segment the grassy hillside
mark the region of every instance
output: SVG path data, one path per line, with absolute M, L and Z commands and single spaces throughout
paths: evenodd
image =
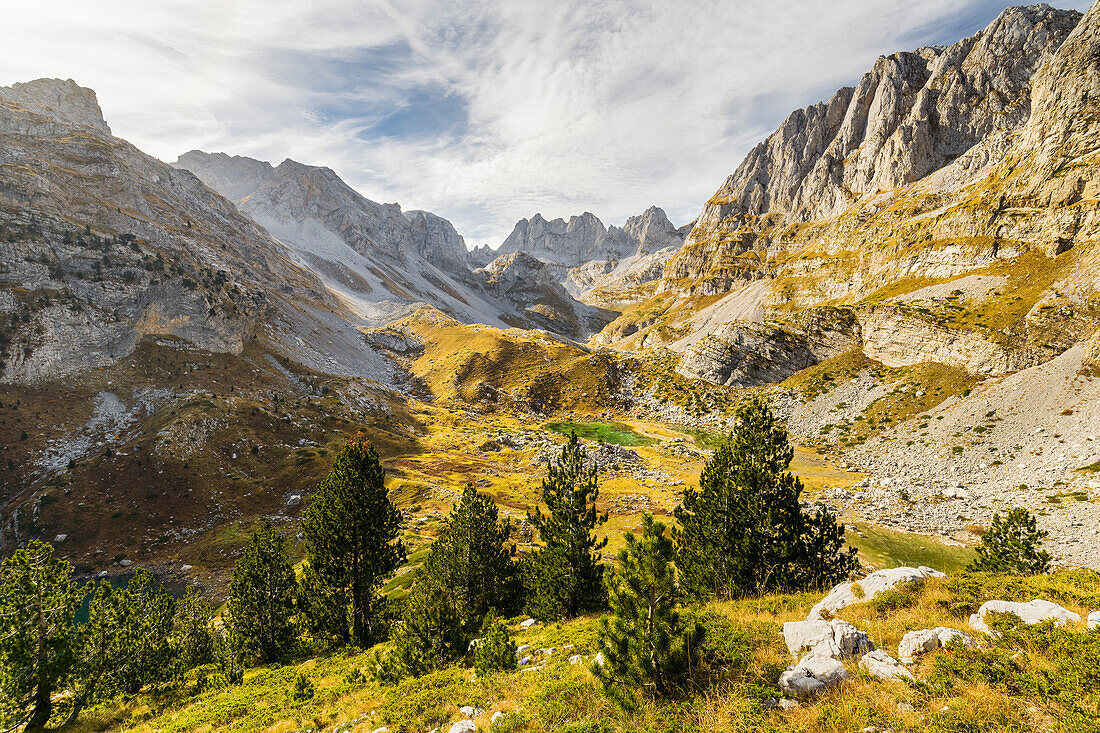
M 1074 625 L 1063 631 L 1040 627 L 982 640 L 981 650 L 949 649 L 923 657 L 912 668 L 918 683 L 878 682 L 859 671 L 854 659 L 848 665 L 852 682 L 789 711 L 765 708 L 764 702 L 779 695 L 775 686 L 779 673 L 792 661 L 782 640 L 782 622 L 802 619 L 820 594 L 777 595 L 711 604 L 699 610 L 708 629 L 708 683 L 689 699 L 647 704 L 631 712 L 620 710 L 601 695 L 585 664 L 570 664 L 573 654 L 591 659 L 598 635 L 595 617 L 521 630 L 512 622 L 516 642 L 538 649 L 554 648 L 553 654 L 537 654 L 533 668 L 476 679 L 471 669 L 461 664 L 388 688 L 363 677 L 371 668 L 372 651 L 350 651 L 312 656 L 290 664 L 249 670 L 242 686 L 212 690 L 185 698 L 195 680 L 157 694 L 115 701 L 89 713 L 78 731 L 124 730 L 146 733 L 197 731 L 371 731 L 384 726 L 395 732 L 445 730 L 461 717 L 458 707 L 471 704 L 486 710 L 476 721 L 481 729 L 501 732 L 571 731 L 575 733 L 646 731 L 859 731 L 871 726 L 892 731 L 941 731 L 945 733 L 1096 730 L 1100 722 L 1100 634 Z M 844 610 L 839 615 L 867 632 L 876 645 L 894 654 L 905 631 L 941 625 L 967 630 L 966 618 L 983 600 L 1047 598 L 1083 615 L 1100 607 L 1100 574 L 1090 571 L 1064 572 L 1033 578 L 960 575 L 891 597 L 890 603 L 863 603 Z M 298 702 L 290 698 L 294 680 L 299 673 L 310 679 L 316 689 L 313 699 Z M 499 710 L 506 716 L 493 725 L 489 717 Z

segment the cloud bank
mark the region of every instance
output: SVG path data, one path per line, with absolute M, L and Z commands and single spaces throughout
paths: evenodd
M 0 31 L 0 84 L 54 75 L 94 88 L 114 133 L 167 161 L 192 148 L 246 155 L 277 163 L 286 157 L 332 168 L 367 197 L 433 211 L 452 220 L 470 243 L 499 243 L 518 219 L 540 211 L 549 218 L 591 211 L 611 224 L 657 203 L 678 224 L 691 220 L 751 146 L 777 126 L 789 111 L 826 98 L 841 85 L 854 84 L 879 54 L 957 40 L 984 28 L 1006 5 L 985 0 L 660 0 L 463 1 L 375 0 L 255 1 L 42 0 L 8 7 Z M 1084 11 L 1089 2 L 1058 3 Z

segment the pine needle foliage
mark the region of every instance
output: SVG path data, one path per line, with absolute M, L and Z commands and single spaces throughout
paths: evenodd
M 251 535 L 241 557 L 236 562 L 229 591 L 226 625 L 240 637 L 246 647 L 257 653 L 262 660 L 268 662 L 283 659 L 292 649 L 297 639 L 294 623 L 296 583 L 294 571 L 287 554 L 283 537 L 276 532 L 270 522 L 265 519 Z
M 495 613 L 491 612 L 485 618 L 482 626 L 481 633 L 474 647 L 474 668 L 479 677 L 491 674 L 498 671 L 508 671 L 516 669 L 517 665 L 516 651 L 517 646 L 511 637 L 506 624 L 497 617 Z
M 54 557 L 52 546 L 36 539 L 25 548 L 16 550 L 0 566 L 0 668 L 0 719 L 8 725 L 23 723 L 25 732 L 36 733 L 44 731 L 54 709 L 53 696 L 69 682 L 79 635 L 73 619 L 87 591 L 72 580 L 73 566 L 68 562 Z
M 603 658 L 590 668 L 610 697 L 626 707 L 633 706 L 636 691 L 649 698 L 667 698 L 687 692 L 692 687 L 692 675 L 699 664 L 699 654 L 704 635 L 704 628 L 694 621 L 682 619 L 679 610 L 680 594 L 674 571 L 674 544 L 667 534 L 667 527 L 647 513 L 643 518 L 642 536 L 637 539 L 633 533 L 625 533 L 626 547 L 618 553 L 618 567 L 609 572 L 608 583 L 611 615 L 602 618 L 600 628 L 600 650 Z
M 431 575 L 438 586 L 450 590 L 463 630 L 468 633 L 476 632 L 491 609 L 512 610 L 517 599 L 517 571 L 514 560 L 515 545 L 509 542 L 513 526 L 507 518 L 500 522 L 498 509 L 490 497 L 476 491 L 472 485 L 467 485 L 459 502 L 446 518 L 444 529 L 431 546 L 430 552 L 418 574 L 421 578 Z
M 300 521 L 306 542 L 307 571 L 304 575 L 304 592 L 308 615 L 342 642 L 354 641 L 361 646 L 368 646 L 381 637 L 383 630 L 381 587 L 406 560 L 406 550 L 400 538 L 401 514 L 389 497 L 385 485 L 385 473 L 375 448 L 360 434 L 350 440 L 335 458 L 331 472 L 321 483 Z
M 966 570 L 1002 573 L 1017 575 L 1038 575 L 1049 571 L 1052 559 L 1052 555 L 1041 548 L 1042 542 L 1049 533 L 1038 529 L 1036 518 L 1023 508 L 1017 506 L 1003 516 L 999 513 L 994 514 L 989 530 L 983 535 L 981 545 L 976 549 L 978 557 L 967 566 Z
M 677 563 L 685 591 L 694 598 L 727 597 L 778 591 L 820 589 L 846 580 L 858 565 L 854 548 L 845 548 L 844 529 L 827 509 L 819 505 L 815 511 L 804 512 L 800 502 L 803 485 L 788 469 L 794 454 L 784 426 L 763 400 L 756 396 L 743 402 L 737 409 L 735 431 L 704 466 L 697 489 L 688 487 L 675 514 L 680 526 L 673 532 L 677 547 Z
M 606 607 L 606 589 L 603 583 L 604 566 L 600 561 L 600 551 L 607 545 L 607 539 L 598 540 L 594 531 L 607 521 L 608 515 L 596 510 L 599 491 L 596 466 L 590 464 L 575 432 L 573 432 L 558 458 L 549 467 L 547 478 L 542 483 L 541 494 L 548 513 L 536 506 L 535 513 L 528 513 L 528 520 L 536 529 L 543 544 L 540 549 L 528 556 L 525 567 L 525 584 L 528 595 L 527 613 L 546 622 L 558 618 L 567 618 Z

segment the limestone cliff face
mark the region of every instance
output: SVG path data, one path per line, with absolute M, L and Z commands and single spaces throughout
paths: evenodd
M 0 90 L 0 313 L 5 335 L 0 376 L 5 382 L 35 382 L 104 366 L 131 353 L 144 335 L 172 336 L 208 351 L 240 352 L 246 342 L 259 337 L 278 353 L 293 350 L 300 361 L 357 374 L 379 362 L 364 351 L 349 314 L 316 279 L 291 264 L 282 245 L 187 171 L 176 170 L 111 135 L 92 92 L 70 81 L 41 80 Z M 296 332 L 320 331 L 346 351 L 340 358 L 321 357 L 318 342 L 300 347 L 292 341 Z
M 524 252 L 548 263 L 570 268 L 594 262 L 616 261 L 637 255 L 648 255 L 666 248 L 678 248 L 683 242 L 684 234 L 670 223 L 663 209 L 654 206 L 639 215 L 628 218 L 623 227 L 606 227 L 599 218 L 588 212 L 572 217 L 567 221 L 560 218 L 548 221 L 539 214 L 519 221 L 497 251 L 499 255 Z
M 499 257 L 481 271 L 484 278 L 486 289 L 495 296 L 517 304 L 525 316 L 542 328 L 560 333 L 596 333 L 614 318 L 614 313 L 578 302 L 572 298 L 557 280 L 555 268 L 524 252 L 517 252 Z
M 953 45 L 882 57 L 856 87 L 841 90 L 827 102 L 793 113 L 774 134 L 755 148 L 706 205 L 686 242 L 667 265 L 658 292 L 713 297 L 759 283 L 764 313 L 800 311 L 825 304 L 851 307 L 858 318 L 864 353 L 892 366 L 938 360 L 978 374 L 1002 374 L 1048 361 L 1090 334 L 1100 322 L 1100 152 L 1100 9 L 1093 7 L 1085 16 L 1040 5 L 1007 9 L 984 31 Z M 1007 286 L 963 306 L 941 296 L 914 308 L 899 302 L 924 283 L 950 281 L 983 270 L 1009 278 Z M 706 325 L 707 332 L 722 342 L 750 338 L 767 318 Z M 684 358 L 693 373 L 725 375 L 727 359 L 713 355 L 709 367 L 698 347 Z M 674 317 L 663 325 L 688 328 L 697 344 L 694 323 Z M 634 338 L 651 342 L 648 333 Z
M 946 48 L 930 47 L 881 57 L 855 87 L 840 89 L 830 100 L 792 113 L 774 134 L 755 147 L 706 204 L 681 253 L 666 269 L 666 286 L 706 276 L 715 258 L 728 258 L 750 250 L 766 251 L 782 242 L 781 228 L 794 224 L 835 219 L 854 206 L 880 194 L 919 181 L 986 142 L 1020 128 L 1031 115 L 1031 80 L 1038 69 L 1053 56 L 1081 18 L 1078 13 L 1040 5 L 1006 9 L 986 30 Z M 1007 149 L 1004 144 L 983 148 L 984 162 Z M 735 271 L 713 285 L 720 290 L 739 277 Z
M 727 323 L 693 341 L 686 349 L 677 370 L 680 374 L 734 387 L 748 387 L 777 382 L 803 369 L 858 346 L 860 342 L 859 324 L 850 310 L 825 308 L 804 312 L 791 322 Z

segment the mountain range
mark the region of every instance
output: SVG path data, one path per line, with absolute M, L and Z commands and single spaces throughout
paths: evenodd
M 118 552 L 190 559 L 180 543 L 259 514 L 289 516 L 316 480 L 332 442 L 352 428 L 370 433 L 411 495 L 430 492 L 464 472 L 416 457 L 434 437 L 425 415 L 490 434 L 494 414 L 521 415 L 524 422 L 556 418 L 634 419 L 694 429 L 726 430 L 734 402 L 749 390 L 766 394 L 802 443 L 865 477 L 863 512 L 903 528 L 954 537 L 1007 501 L 1039 506 L 1056 486 L 1090 486 L 1100 454 L 1100 116 L 1100 16 L 1036 5 L 1006 9 L 984 30 L 954 44 L 882 56 L 857 83 L 790 115 L 747 155 L 688 225 L 676 227 L 656 205 L 615 227 L 586 212 L 568 219 L 523 218 L 498 248 L 471 248 L 446 218 L 369 200 L 326 167 L 192 151 L 167 165 L 111 134 L 94 93 L 70 80 L 43 79 L 0 89 L 0 439 L 5 451 L 2 544 L 8 547 L 34 533 L 69 537 L 73 554 L 92 567 Z M 1074 525 L 1096 515 L 1085 502 L 1043 516 L 1065 558 L 1100 562 Z

